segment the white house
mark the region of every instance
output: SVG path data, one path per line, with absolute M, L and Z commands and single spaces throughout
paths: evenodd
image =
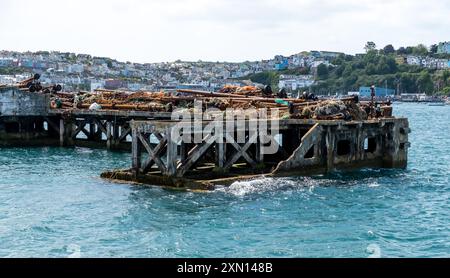
M 310 86 L 314 84 L 315 83 L 314 79 L 312 75 L 301 75 L 297 76 L 293 75 L 280 75 L 279 83 L 278 86 L 280 89 L 283 88 L 289 89 L 294 91 L 301 88 L 305 88 Z

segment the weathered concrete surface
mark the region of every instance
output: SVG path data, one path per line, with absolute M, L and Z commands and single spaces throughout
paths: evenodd
M 0 88 L 0 117 L 7 116 L 46 116 L 48 113 L 50 101 L 49 96 L 43 94 L 26 92 L 13 87 L 5 88 Z

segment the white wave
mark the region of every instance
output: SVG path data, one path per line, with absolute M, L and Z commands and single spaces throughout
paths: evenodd
M 375 181 L 376 182 L 372 182 L 367 186 L 373 188 L 375 187 L 379 187 L 381 185 L 379 183 Z
M 277 191 L 285 189 L 304 188 L 313 186 L 310 180 L 293 179 L 281 178 L 272 178 L 262 177 L 262 178 L 243 181 L 238 181 L 227 187 L 218 188 L 217 191 L 221 191 L 227 193 L 237 196 L 242 196 L 266 192 Z

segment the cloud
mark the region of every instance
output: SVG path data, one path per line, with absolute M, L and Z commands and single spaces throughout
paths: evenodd
M 111 0 L 107 1 L 79 0 L 58 1 L 54 0 L 2 0 L 0 12 L 0 48 L 15 50 L 59 50 L 113 57 L 118 59 L 142 62 L 172 61 L 177 59 L 192 60 L 218 60 L 237 61 L 266 59 L 278 54 L 291 54 L 305 50 L 324 49 L 354 53 L 361 52 L 366 41 L 373 40 L 381 47 L 389 43 L 399 46 L 403 45 L 430 44 L 450 39 L 450 7 L 445 0 L 393 0 L 282 0 L 214 0 Z

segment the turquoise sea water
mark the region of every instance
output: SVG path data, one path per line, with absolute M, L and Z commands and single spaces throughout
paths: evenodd
M 408 170 L 365 170 L 350 172 L 339 172 L 324 176 L 270 179 L 236 183 L 229 187 L 206 193 L 175 192 L 154 187 L 147 188 L 111 183 L 97 178 L 103 170 L 129 167 L 130 154 L 78 148 L 0 148 L 0 257 L 369 257 L 450 257 L 450 107 L 431 107 L 421 104 L 402 104 L 395 106 L 395 114 L 409 117 L 411 127 L 409 165 Z

